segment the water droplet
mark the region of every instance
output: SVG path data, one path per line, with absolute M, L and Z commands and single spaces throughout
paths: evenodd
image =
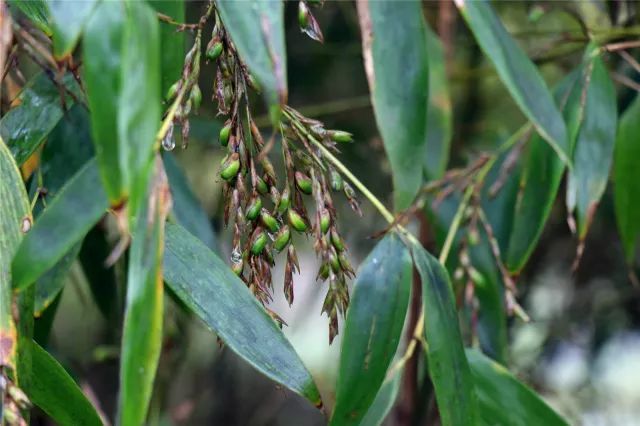
M 21 230 L 23 233 L 27 233 L 31 228 L 32 224 L 31 218 L 27 216 L 22 219 Z
M 272 242 L 275 240 L 275 234 L 271 233 L 272 232 L 267 232 L 268 237 L 269 237 Z
M 173 129 L 174 127 L 172 122 L 165 136 L 162 141 L 162 148 L 166 151 L 172 151 L 175 147 L 176 144 L 173 135 Z
M 239 249 L 234 249 L 231 254 L 230 258 L 232 263 L 239 263 L 242 259 L 242 255 Z

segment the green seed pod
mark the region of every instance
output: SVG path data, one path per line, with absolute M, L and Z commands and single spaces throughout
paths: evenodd
M 296 171 L 295 176 L 295 180 L 298 187 L 302 192 L 308 195 L 312 193 L 312 182 L 310 178 L 303 173 L 298 171 Z
M 209 46 L 205 54 L 207 59 L 211 61 L 216 60 L 221 54 L 223 50 L 223 45 L 221 41 L 215 41 L 214 43 Z
M 278 213 L 280 214 L 284 214 L 289 207 L 290 205 L 290 194 L 288 186 L 286 186 L 281 195 L 279 204 L 278 205 Z
M 251 253 L 256 256 L 261 254 L 265 247 L 267 243 L 268 239 L 267 235 L 263 232 L 261 232 L 254 237 L 251 249 Z
M 288 211 L 288 218 L 289 222 L 296 231 L 301 232 L 305 232 L 307 229 L 307 225 L 305 221 L 301 215 L 293 209 L 291 207 Z
M 180 81 L 178 81 L 173 84 L 169 88 L 165 97 L 166 100 L 169 101 L 173 99 L 177 94 L 180 85 Z
M 260 215 L 262 223 L 272 232 L 276 232 L 278 231 L 280 227 L 278 222 L 267 210 L 263 208 Z
M 240 261 L 233 263 L 232 262 L 231 268 L 234 273 L 238 276 L 241 276 L 243 271 L 244 265 L 244 263 L 242 259 Z
M 190 95 L 190 99 L 193 105 L 197 112 L 202 100 L 202 94 L 201 90 L 197 84 L 194 84 L 194 85 L 191 90 Z
M 228 145 L 230 133 L 231 131 L 231 124 L 230 120 L 227 120 L 227 121 L 220 131 L 219 136 L 219 140 L 221 145 L 225 147 Z
M 240 168 L 240 164 L 239 157 L 238 153 L 233 153 L 228 155 L 223 162 L 222 169 L 220 174 L 223 179 L 228 181 L 234 178 L 238 173 Z
M 330 178 L 331 186 L 334 191 L 342 191 L 343 189 L 343 181 L 342 177 L 336 170 L 332 169 L 330 171 Z
M 291 238 L 291 233 L 288 226 L 284 225 L 280 230 L 276 236 L 273 245 L 275 249 L 279 252 L 285 248 L 289 242 Z
M 339 130 L 332 130 L 327 132 L 327 133 L 333 141 L 341 143 L 348 143 L 353 141 L 353 136 L 351 133 Z
M 300 28 L 304 29 L 305 27 L 306 29 L 309 24 L 309 11 L 304 1 L 299 1 L 298 16 L 298 20 Z
M 343 252 L 338 255 L 338 258 L 343 270 L 347 271 L 351 271 L 352 270 L 351 265 L 347 257 Z
M 268 187 L 266 183 L 262 178 L 258 177 L 257 179 L 256 188 L 259 193 L 263 195 L 267 193 L 268 191 Z
M 328 210 L 324 209 L 321 213 L 320 223 L 320 227 L 322 234 L 325 234 L 328 230 L 331 223 L 331 217 Z
M 335 249 L 339 252 L 345 251 L 345 247 L 344 243 L 338 233 L 335 229 L 332 229 L 330 235 L 331 242 Z
M 329 274 L 330 268 L 329 264 L 323 264 L 320 268 L 317 275 L 316 280 L 320 279 L 325 280 L 328 278 Z
M 262 202 L 260 197 L 259 196 L 255 196 L 251 201 L 247 209 L 246 214 L 246 218 L 251 221 L 255 220 L 258 216 L 259 215 L 262 208 Z
M 330 254 L 329 259 L 329 263 L 333 272 L 338 273 L 341 268 L 340 262 L 336 253 L 332 251 Z

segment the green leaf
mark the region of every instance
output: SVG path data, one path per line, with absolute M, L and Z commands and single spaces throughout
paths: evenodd
M 216 5 L 225 27 L 229 33 L 241 57 L 257 80 L 262 89 L 267 102 L 273 124 L 279 116 L 280 107 L 286 103 L 287 97 L 287 79 L 286 56 L 284 29 L 284 6 L 281 0 L 252 0 L 244 2 L 216 0 Z
M 568 425 L 566 421 L 554 411 L 530 389 L 512 376 L 507 369 L 491 360 L 475 350 L 468 349 L 466 353 L 472 373 L 479 402 L 481 417 L 480 425 L 508 425 L 512 426 L 543 425 L 547 426 Z
M 606 188 L 613 157 L 616 137 L 617 117 L 617 105 L 615 89 L 604 64 L 600 56 L 596 56 L 588 66 L 592 68 L 591 76 L 586 92 L 586 99 L 584 106 L 583 118 L 576 141 L 573 156 L 574 169 L 569 173 L 567 192 L 567 206 L 570 217 L 575 213 L 577 225 L 577 231 L 580 241 L 584 240 L 600 200 Z M 587 55 L 592 50 L 588 48 Z
M 92 134 L 103 184 L 111 204 L 116 205 L 124 201 L 126 181 L 120 168 L 120 157 L 124 157 L 118 141 L 118 109 L 121 80 L 120 68 L 122 63 L 121 50 L 124 28 L 124 9 L 121 2 L 103 1 L 87 24 L 83 39 L 83 73 L 91 115 Z
M 402 375 L 403 369 L 398 369 L 394 376 L 385 380 L 376 397 L 366 414 L 360 423 L 360 426 L 379 426 L 385 419 L 395 402 L 402 382 Z
M 426 153 L 425 172 L 428 179 L 433 180 L 440 178 L 444 173 L 447 166 L 452 135 L 452 108 L 442 46 L 438 36 L 426 24 L 426 46 L 429 65 L 428 69 L 429 77 L 429 100 L 427 111 Z
M 166 232 L 164 262 L 164 278 L 166 283 L 177 296 L 213 331 L 222 339 L 229 348 L 266 376 L 308 399 L 317 406 L 322 405 L 319 393 L 310 374 L 283 333 L 243 283 L 220 258 L 195 237 L 179 225 L 167 223 Z
M 627 262 L 631 264 L 635 256 L 636 243 L 640 234 L 640 222 L 637 215 L 640 210 L 640 169 L 637 162 L 640 157 L 640 144 L 637 137 L 640 133 L 640 96 L 636 96 L 633 102 L 622 115 L 619 124 L 615 152 L 615 161 L 614 176 L 615 180 L 614 193 L 615 210 L 617 222 L 623 245 Z
M 15 371 L 17 367 L 16 355 L 18 346 L 16 325 L 13 318 L 12 302 L 13 298 L 12 287 L 12 279 L 10 263 L 25 232 L 29 230 L 32 220 L 28 197 L 20 173 L 12 155 L 4 142 L 0 139 L 0 195 L 0 347 L 0 365 L 8 366 Z
M 509 271 L 515 274 L 519 273 L 525 265 L 537 244 L 556 198 L 565 168 L 564 164 L 557 156 L 552 148 L 538 134 L 534 134 L 528 143 L 520 183 L 521 189 L 518 195 L 513 218 L 513 225 L 505 258 L 505 265 Z M 580 99 L 584 81 L 581 67 L 563 79 L 554 90 L 555 102 L 562 107 L 564 116 L 570 128 L 569 134 L 571 140 L 579 127 L 580 113 Z
M 71 266 L 76 259 L 81 246 L 79 243 L 74 246 L 50 269 L 36 281 L 35 290 L 34 315 L 39 318 L 47 307 L 49 307 L 63 288 Z
M 31 401 L 48 415 L 60 426 L 89 425 L 103 425 L 102 420 L 91 403 L 71 377 L 54 358 L 36 343 L 32 341 L 33 385 L 28 395 Z
M 75 244 L 79 243 L 89 230 L 104 214 L 108 206 L 107 200 L 101 185 L 95 161 L 91 160 L 60 190 L 57 196 L 40 216 L 32 229 L 23 240 L 19 247 L 12 264 L 13 282 L 14 289 L 22 289 L 32 284 L 68 253 Z
M 489 2 L 485 0 L 475 0 L 471 1 L 455 0 L 460 11 L 473 33 L 481 48 L 494 65 L 499 76 L 507 88 L 516 103 L 525 115 L 533 124 L 540 135 L 547 141 L 566 164 L 571 164 L 570 147 L 565 124 L 559 111 L 544 81 L 535 66 L 524 51 L 519 47 L 507 31 L 491 7 Z
M 209 248 L 214 251 L 218 248 L 215 234 L 210 221 L 206 213 L 190 187 L 187 179 L 173 155 L 166 152 L 163 156 L 163 160 L 165 168 L 169 181 L 172 198 L 174 202 L 172 207 L 172 211 L 175 216 L 176 222 L 185 228 L 191 233 L 198 238 Z
M 17 8 L 42 31 L 48 36 L 52 36 L 52 31 L 49 22 L 49 13 L 45 0 L 8 0 L 8 4 L 13 8 Z
M 36 150 L 44 141 L 47 136 L 56 126 L 63 115 L 61 92 L 56 84 L 44 73 L 40 73 L 30 80 L 19 95 L 20 105 L 12 109 L 0 119 L 0 135 L 9 147 L 19 167 L 23 164 Z M 79 89 L 71 74 L 65 74 L 63 81 L 63 86 L 77 97 L 79 96 Z M 67 108 L 73 104 L 73 98 L 67 94 L 64 98 Z
M 448 274 L 444 267 L 423 248 L 416 243 L 411 248 L 415 266 L 422 280 L 423 307 L 425 315 L 424 331 L 427 344 L 426 350 L 430 377 L 433 383 L 443 426 L 459 425 L 463 426 L 476 424 L 478 416 L 477 404 L 473 381 L 464 351 L 453 294 Z
M 357 2 L 362 35 L 365 64 L 376 120 L 391 167 L 394 186 L 395 209 L 399 210 L 407 208 L 413 200 L 423 182 L 423 170 L 416 166 L 416 158 L 421 159 L 426 158 L 428 86 L 429 80 L 427 57 L 426 26 L 423 16 L 421 2 L 416 0 L 399 2 L 387 0 Z
M 73 1 L 65 0 L 52 0 L 48 1 L 53 30 L 53 47 L 54 55 L 59 59 L 71 54 L 81 35 L 84 25 L 91 15 L 95 7 L 98 0 L 77 0 Z
M 172 84 L 180 78 L 183 68 L 185 52 L 185 33 L 176 31 L 176 27 L 170 24 L 161 22 L 160 27 L 161 60 L 162 74 L 161 72 L 162 85 L 161 94 L 166 94 Z M 170 17 L 175 21 L 180 23 L 185 22 L 185 0 L 151 0 L 150 5 L 158 12 Z
M 353 296 L 347 315 L 340 360 L 340 365 L 336 393 L 336 403 L 331 420 L 332 425 L 357 425 L 365 416 L 384 380 L 389 366 L 396 352 L 405 320 L 411 290 L 412 272 L 412 263 L 408 249 L 398 236 L 390 232 L 383 240 L 378 243 L 359 269 L 355 283 Z
M 163 296 L 162 263 L 165 220 L 170 206 L 170 199 L 168 185 L 161 162 L 158 156 L 156 171 L 147 193 L 148 203 L 142 204 L 137 215 L 128 264 L 127 293 L 126 308 L 123 328 L 118 419 L 120 425 L 144 425 L 153 389 L 153 384 L 162 344 Z
M 92 228 L 85 237 L 78 257 L 81 263 L 83 271 L 89 284 L 93 299 L 99 309 L 105 318 L 112 321 L 116 320 L 116 310 L 118 290 L 114 267 L 105 266 L 105 262 L 111 251 L 111 246 L 109 245 L 102 227 L 98 224 Z

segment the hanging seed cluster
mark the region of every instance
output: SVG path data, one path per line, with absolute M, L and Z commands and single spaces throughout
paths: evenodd
M 277 255 L 282 252 L 285 259 L 284 294 L 290 305 L 294 299 L 294 285 L 293 274 L 300 271 L 295 245 L 296 235 L 313 239 L 313 246 L 322 263 L 316 279 L 329 284 L 322 311 L 330 318 L 330 343 L 338 333 L 338 315 L 345 315 L 349 300 L 347 280 L 355 274 L 347 257 L 347 249 L 337 227 L 336 211 L 333 204 L 332 192 L 343 192 L 353 209 L 361 214 L 354 190 L 323 156 L 320 146 L 338 153 L 337 144 L 352 141 L 351 133 L 335 130 L 326 130 L 321 122 L 307 118 L 288 106 L 283 109 L 279 127 L 281 154 L 286 169 L 278 176 L 267 154 L 276 143 L 276 132 L 266 144 L 251 114 L 248 90 L 261 91 L 258 85 L 240 58 L 213 6 L 201 22 L 211 15 L 215 21 L 211 37 L 204 50 L 205 61 L 216 65 L 212 100 L 217 103 L 218 114 L 228 117 L 219 133 L 219 144 L 228 151 L 220 163 L 219 176 L 223 183 L 224 221 L 232 230 L 231 268 L 249 287 L 259 301 L 266 305 L 272 298 L 273 290 L 272 270 Z M 181 79 L 172 86 L 167 96 L 177 108 L 172 124 L 181 124 L 183 133 L 183 141 L 187 141 L 189 129 L 188 115 L 200 105 L 202 95 L 197 84 L 200 69 L 201 25 L 192 49 L 187 53 Z M 309 34 L 309 24 L 315 39 L 323 37 L 305 2 L 301 2 L 301 11 L 306 17 L 307 27 L 302 29 Z M 164 149 L 173 149 L 174 145 L 171 126 L 163 144 Z M 276 313 L 269 311 L 276 322 L 283 323 Z

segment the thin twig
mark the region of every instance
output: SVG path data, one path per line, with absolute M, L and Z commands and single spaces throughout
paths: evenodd
M 640 73 L 640 63 L 630 54 L 625 50 L 621 50 L 617 52 L 622 58 L 638 72 Z

